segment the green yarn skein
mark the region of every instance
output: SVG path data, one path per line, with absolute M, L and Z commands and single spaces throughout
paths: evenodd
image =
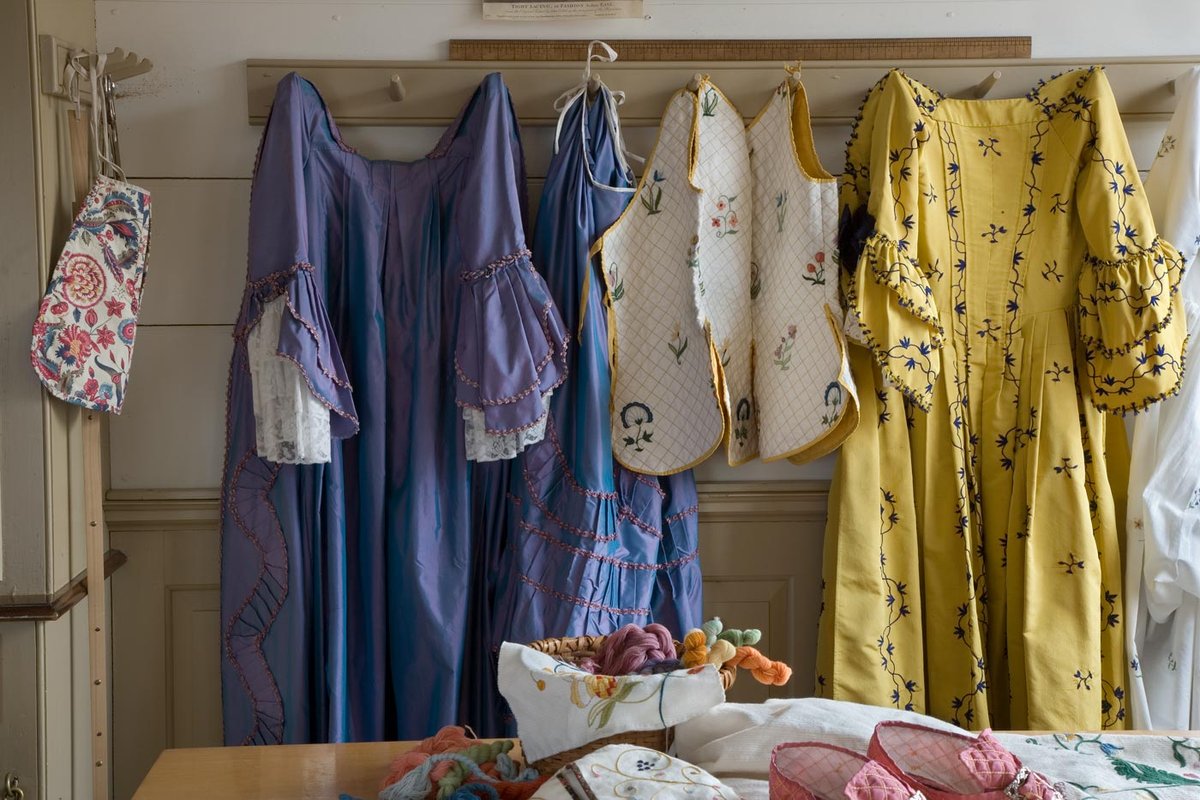
M 757 629 L 747 629 L 743 630 L 735 629 L 728 629 L 718 633 L 718 638 L 727 641 L 736 647 L 747 646 L 752 646 L 756 644 L 761 640 L 762 636 L 761 630 Z
M 705 634 L 706 640 L 706 645 L 711 648 L 718 638 L 723 629 L 723 623 L 719 617 L 715 617 L 705 622 L 700 626 L 700 630 Z
M 513 748 L 513 742 L 509 740 L 503 740 L 490 743 L 482 743 L 470 747 L 458 753 L 477 765 L 496 761 L 501 754 L 505 754 Z M 472 776 L 472 770 L 466 765 L 460 762 L 455 762 L 450 769 L 437 783 L 437 797 L 442 800 L 451 796 L 464 782 L 467 778 Z

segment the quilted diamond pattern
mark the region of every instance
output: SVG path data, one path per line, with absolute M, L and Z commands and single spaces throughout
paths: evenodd
M 695 94 L 683 91 L 673 97 L 663 115 L 657 146 L 648 162 L 635 201 L 602 239 L 601 254 L 613 316 L 612 444 L 615 457 L 629 469 L 650 474 L 675 473 L 702 460 L 720 444 L 724 433 L 724 420 L 715 390 L 708 335 L 699 322 L 692 289 L 693 256 L 701 196 L 689 182 L 690 154 L 697 103 Z
M 844 793 L 848 800 L 922 800 L 923 796 L 920 792 L 914 792 L 901 781 L 876 762 L 870 761 L 863 765 L 846 786 Z
M 772 800 L 922 800 L 923 796 L 881 765 L 860 754 L 844 748 L 818 743 L 792 743 L 777 746 L 772 754 L 770 769 L 770 796 Z
M 657 146 L 645 170 L 636 201 L 602 239 L 600 249 L 613 311 L 614 360 L 612 442 L 618 461 L 636 471 L 655 474 L 674 473 L 704 460 L 725 438 L 729 463 L 738 465 L 760 455 L 770 460 L 814 451 L 818 442 L 833 447 L 834 427 L 857 401 L 840 334 L 843 320 L 838 293 L 836 259 L 837 183 L 806 176 L 795 153 L 791 90 L 782 86 L 747 133 L 740 112 L 706 79 L 696 91 L 677 92 L 663 115 Z
M 836 179 L 821 180 L 805 175 L 797 160 L 794 139 L 808 131 L 793 131 L 791 94 L 786 84 L 776 92 L 749 131 L 754 182 L 753 259 L 756 271 L 754 310 L 754 389 L 761 415 L 759 420 L 761 456 L 768 460 L 795 454 L 826 438 L 846 408 L 856 403 L 847 361 L 837 337 L 844 321 L 839 299 L 836 257 L 838 194 Z
M 698 91 L 700 110 L 697 128 L 697 156 L 693 183 L 701 190 L 701 213 L 698 220 L 699 264 L 694 274 L 696 303 L 703 323 L 707 323 L 717 356 L 724 404 L 730 425 L 727 456 L 731 464 L 740 464 L 758 455 L 758 421 L 753 398 L 752 375 L 753 320 L 751 302 L 751 265 L 753 220 L 752 175 L 747 137 L 742 115 L 712 83 L 703 80 Z

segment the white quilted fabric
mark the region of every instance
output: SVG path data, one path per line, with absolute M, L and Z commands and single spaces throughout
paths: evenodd
M 754 391 L 760 411 L 760 450 L 764 461 L 788 457 L 801 462 L 830 452 L 852 431 L 857 419 L 857 399 L 846 356 L 843 332 L 844 315 L 839 301 L 837 255 L 838 188 L 836 180 L 821 169 L 813 148 L 803 87 L 782 84 L 749 129 L 754 182 L 753 260 L 754 264 Z

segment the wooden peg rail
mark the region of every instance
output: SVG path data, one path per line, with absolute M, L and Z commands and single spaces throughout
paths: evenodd
M 1029 36 L 993 37 L 951 37 L 852 39 L 764 39 L 742 40 L 700 39 L 606 39 L 622 60 L 655 62 L 736 61 L 841 61 L 860 60 L 883 61 L 919 61 L 939 59 L 1029 59 L 1033 42 Z M 589 40 L 452 39 L 449 43 L 450 60 L 489 61 L 581 61 L 587 57 Z
M 66 67 L 78 48 L 49 34 L 40 34 L 39 39 L 39 51 L 42 92 L 63 99 L 71 99 L 65 76 Z M 153 68 L 153 62 L 134 53 L 116 47 L 108 55 L 103 72 L 116 82 L 150 72 Z M 81 81 L 77 87 L 79 99 L 82 104 L 91 104 L 91 90 L 86 81 Z M 97 54 L 85 53 L 84 58 L 95 59 Z
M 251 60 L 246 63 L 247 97 L 250 123 L 264 123 L 279 79 L 294 70 L 317 85 L 339 125 L 449 125 L 486 73 L 501 71 L 512 93 L 519 118 L 524 125 L 548 125 L 558 120 L 552 104 L 561 92 L 579 82 L 583 62 L 375 61 L 315 61 Z M 1082 66 L 1103 64 L 1124 117 L 1159 117 L 1169 115 L 1176 105 L 1170 82 L 1200 60 L 1197 56 L 1159 59 L 1024 59 L 928 61 L 829 61 L 804 63 L 802 79 L 809 96 L 813 119 L 818 124 L 843 123 L 853 118 L 868 89 L 893 66 L 951 97 L 974 98 L 985 85 L 988 99 L 1024 96 L 1040 79 Z M 621 115 L 623 124 L 634 126 L 656 125 L 671 94 L 688 83 L 698 71 L 709 75 L 747 117 L 762 108 L 772 90 L 787 77 L 783 63 L 745 62 L 632 62 L 623 60 L 592 67 L 611 88 L 627 92 Z M 404 87 L 403 100 L 394 100 L 395 78 Z

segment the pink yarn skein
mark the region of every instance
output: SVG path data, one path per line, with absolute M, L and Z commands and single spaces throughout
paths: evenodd
M 677 659 L 677 654 L 672 635 L 668 629 L 658 623 L 652 623 L 643 628 L 631 623 L 608 635 L 598 649 L 593 659 L 586 659 L 578 665 L 592 673 L 607 675 L 627 675 L 639 672 L 648 664 Z

